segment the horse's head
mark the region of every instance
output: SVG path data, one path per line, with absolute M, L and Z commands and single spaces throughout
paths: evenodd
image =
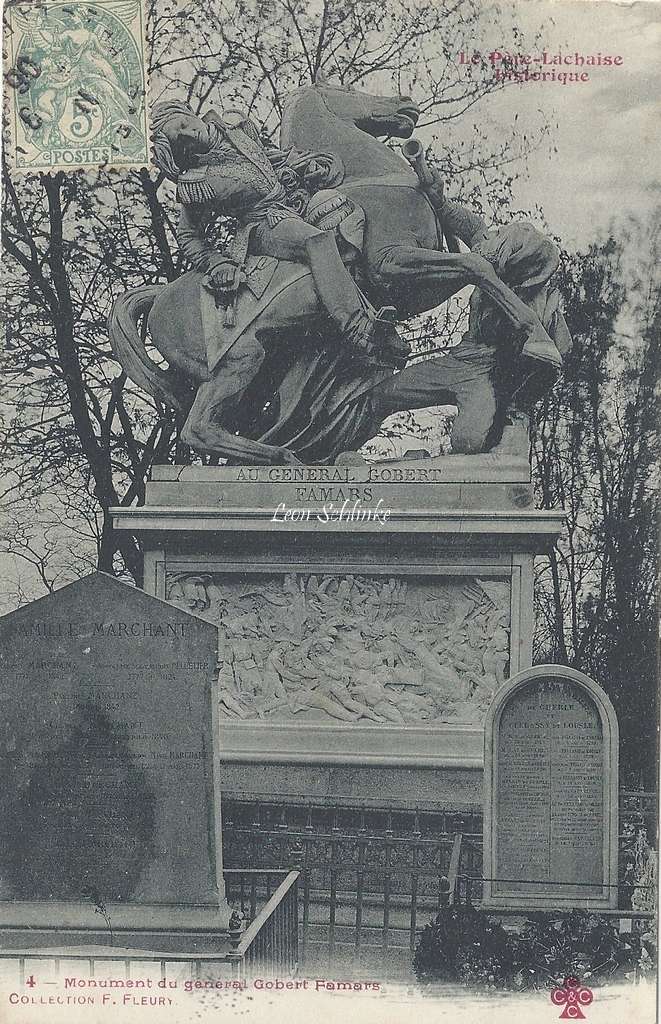
M 420 116 L 420 110 L 411 97 L 397 94 L 385 96 L 375 95 L 328 82 L 322 74 L 318 73 L 315 80 L 315 91 L 319 94 L 328 110 L 343 121 L 350 123 L 362 131 L 372 136 L 392 136 L 406 139 L 410 137 Z
M 395 136 L 408 139 L 412 133 L 419 117 L 419 109 L 409 96 L 378 96 L 330 83 L 318 75 L 314 84 L 302 87 L 287 97 L 283 110 L 280 137 L 281 148 L 293 146 L 298 149 L 332 154 L 344 164 L 346 180 L 392 174 L 411 173 L 401 156 L 378 138 L 380 136 Z

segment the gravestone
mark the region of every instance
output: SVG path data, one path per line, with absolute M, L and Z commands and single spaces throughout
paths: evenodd
M 222 877 L 219 792 L 214 744 L 216 705 L 212 692 L 216 673 L 217 629 L 211 624 L 99 572 L 0 618 L 2 716 L 0 720 L 0 910 L 4 926 L 99 928 L 103 918 L 112 929 L 217 929 L 228 924 Z
M 488 906 L 607 908 L 617 906 L 618 729 L 614 709 L 601 687 L 584 674 L 566 667 L 549 665 L 526 670 L 508 681 L 495 696 L 487 716 L 485 740 L 484 901 Z

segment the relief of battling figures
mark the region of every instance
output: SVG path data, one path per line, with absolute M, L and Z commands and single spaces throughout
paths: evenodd
M 230 574 L 169 574 L 167 579 L 167 600 L 212 622 L 219 627 L 219 697 L 222 714 L 227 718 L 330 724 L 334 722 L 393 725 L 480 721 L 492 695 L 509 674 L 510 583 L 466 576 L 415 578 L 303 573 L 263 574 L 248 580 Z

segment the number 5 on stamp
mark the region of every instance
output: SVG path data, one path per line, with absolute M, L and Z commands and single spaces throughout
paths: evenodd
M 4 89 L 8 102 L 11 135 L 8 148 L 15 169 L 27 171 L 56 171 L 100 167 L 146 167 L 150 160 L 143 0 L 98 0 L 93 4 L 76 0 L 45 3 L 19 3 L 6 7 L 7 57 L 4 72 Z

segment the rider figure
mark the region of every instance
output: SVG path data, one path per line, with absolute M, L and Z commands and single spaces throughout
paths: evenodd
M 263 144 L 252 122 L 244 119 L 238 124 L 229 124 L 213 111 L 202 120 L 183 102 L 156 103 L 153 112 L 154 163 L 176 184 L 181 207 L 177 236 L 182 253 L 196 268 L 206 272 L 208 285 L 231 310 L 233 297 L 245 276 L 244 261 L 247 253 L 306 263 L 310 270 L 321 301 L 353 355 L 365 362 L 384 344 L 394 352 L 402 352 L 403 343 L 383 310 L 377 315 L 363 300 L 341 258 L 333 234 L 308 224 L 299 213 L 307 198 L 302 181 L 288 162 L 289 154 Z M 212 217 L 219 214 L 236 218 L 240 227 L 230 252 L 219 252 L 206 239 L 205 230 Z M 311 175 L 323 176 L 313 154 L 297 154 L 297 165 L 307 162 Z

